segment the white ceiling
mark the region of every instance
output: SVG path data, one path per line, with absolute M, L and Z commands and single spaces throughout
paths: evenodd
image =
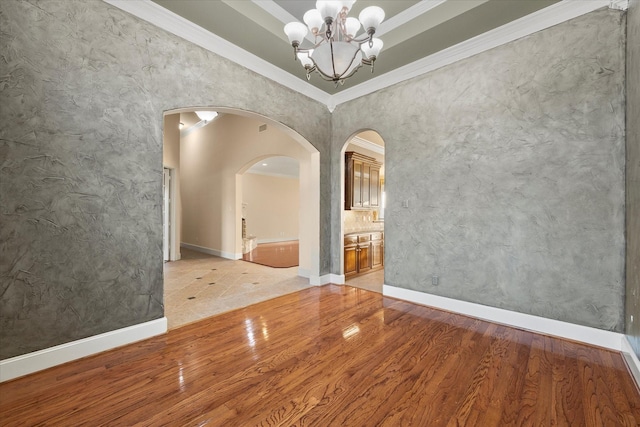
M 263 175 L 277 176 L 295 178 L 299 178 L 299 161 L 293 158 L 282 156 L 278 156 L 274 157 L 269 157 L 258 162 L 245 172 L 248 173 Z

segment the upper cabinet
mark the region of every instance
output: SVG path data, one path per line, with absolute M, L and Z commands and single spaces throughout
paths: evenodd
M 382 165 L 373 158 L 354 152 L 350 151 L 345 153 L 345 210 L 358 210 L 377 209 L 380 205 L 381 194 L 380 181 L 380 169 Z

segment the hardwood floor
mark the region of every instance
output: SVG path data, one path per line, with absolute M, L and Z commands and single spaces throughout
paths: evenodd
M 367 290 L 329 285 L 305 290 L 177 328 L 163 335 L 0 385 L 0 412 L 3 426 L 27 425 L 210 426 L 375 426 L 637 426 L 640 419 L 640 397 L 619 353 L 528 332 L 388 298 Z
M 299 265 L 299 241 L 292 241 L 258 244 L 256 248 L 248 253 L 243 254 L 243 260 L 275 268 L 287 268 Z

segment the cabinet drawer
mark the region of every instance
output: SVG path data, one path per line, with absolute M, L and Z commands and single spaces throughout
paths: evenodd
M 375 233 L 371 233 L 371 240 L 373 241 L 382 240 L 383 236 L 383 233 L 381 232 L 373 232 Z
M 358 243 L 368 242 L 371 240 L 371 236 L 368 234 L 358 235 Z
M 358 240 L 358 236 L 356 235 L 352 235 L 354 236 L 345 236 L 344 239 L 344 245 L 346 246 L 350 245 L 357 244 Z

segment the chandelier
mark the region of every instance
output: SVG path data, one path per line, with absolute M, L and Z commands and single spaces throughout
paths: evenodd
M 370 66 L 373 74 L 373 65 L 383 46 L 383 42 L 373 36 L 385 15 L 383 9 L 374 5 L 361 10 L 358 19 L 346 16 L 356 0 L 334 1 L 328 0 L 324 1 L 320 0 L 316 2 L 316 8 L 306 12 L 303 17 L 306 26 L 299 22 L 293 22 L 285 25 L 284 31 L 294 49 L 294 58 L 299 60 L 305 69 L 308 81 L 312 72 L 316 71 L 325 80 L 343 84 L 346 79 L 351 76 L 364 64 Z M 314 47 L 309 49 L 300 47 L 309 30 L 314 37 Z M 356 35 L 362 26 L 364 33 Z

